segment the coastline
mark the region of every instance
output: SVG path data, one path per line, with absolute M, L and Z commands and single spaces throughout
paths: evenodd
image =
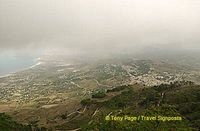
M 39 62 L 35 64 L 28 68 L 33 68 L 37 66 L 42 64 L 42 62 Z
M 8 73 L 10 74 L 2 75 L 1 74 L 0 79 L 6 77 L 8 77 L 15 74 L 13 73 Z
M 17 74 L 18 72 L 26 70 L 31 69 L 37 66 L 42 64 L 41 60 L 40 62 L 41 58 L 39 57 L 34 60 L 32 61 L 35 61 L 33 65 L 30 66 L 30 65 L 26 67 L 25 67 L 22 69 L 17 70 L 12 72 L 10 72 L 4 75 L 5 74 L 1 75 L 0 74 L 0 79 L 3 78 L 11 76 L 14 76 L 16 72 Z

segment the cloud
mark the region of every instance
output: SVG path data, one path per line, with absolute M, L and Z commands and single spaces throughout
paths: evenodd
M 147 48 L 179 48 L 184 49 L 195 48 L 199 48 L 200 39 L 198 35 L 200 34 L 200 2 L 193 0 L 142 0 L 62 0 L 21 0 L 17 1 L 13 0 L 0 0 L 0 49 L 24 50 L 29 49 L 35 50 L 40 49 L 50 49 L 54 48 L 59 49 L 69 49 L 79 51 L 106 53 L 110 52 L 131 51 L 133 52 L 140 51 Z

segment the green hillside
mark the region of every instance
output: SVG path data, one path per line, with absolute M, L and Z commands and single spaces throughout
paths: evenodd
M 31 131 L 31 126 L 26 126 L 18 123 L 12 120 L 11 117 L 10 117 L 7 115 L 3 113 L 0 113 L 0 130 L 3 131 Z
M 194 130 L 198 131 L 200 128 L 199 124 L 200 122 L 200 86 L 190 82 L 181 81 L 183 82 L 176 82 L 169 85 L 162 84 L 162 85 L 150 87 L 146 87 L 138 85 L 125 85 L 105 90 L 100 89 L 99 91 L 97 90 L 93 93 L 91 97 L 83 99 L 81 102 L 82 107 L 75 112 L 71 113 L 60 114 L 61 119 L 65 121 L 52 129 L 64 131 L 62 130 L 100 131 L 144 131 L 190 131 Z M 14 121 L 10 117 L 3 113 L 0 113 L 0 127 L 1 131 L 31 131 L 35 130 L 40 131 L 47 130 L 44 128 L 38 128 L 36 124 L 32 123 L 29 125 L 23 125 L 18 123 Z
M 13 120 L 12 119 L 12 118 L 4 113 L 0 113 L 0 131 L 46 131 L 46 128 L 42 127 L 43 128 L 40 128 L 35 125 L 30 125 L 32 124 L 26 125 L 24 125 L 17 122 Z
M 156 86 L 147 88 L 136 85 L 132 85 L 122 86 L 107 90 L 106 96 L 102 98 L 88 98 L 82 101 L 83 107 L 85 110 L 82 109 L 82 113 L 77 113 L 67 117 L 66 120 L 67 122 L 61 125 L 56 127 L 57 129 L 64 130 L 74 129 L 87 131 L 91 130 L 110 131 L 123 131 L 121 130 L 131 131 L 135 130 L 140 131 L 144 131 L 148 130 L 151 131 L 170 130 L 174 131 L 179 130 L 183 131 L 194 130 L 199 130 L 200 128 L 199 124 L 200 122 L 200 86 L 196 85 L 191 82 L 176 82 L 169 85 L 164 85 Z M 117 93 L 119 94 L 110 98 L 109 96 Z M 138 118 L 135 120 L 130 120 L 134 118 Z M 122 120 L 119 119 L 122 118 Z

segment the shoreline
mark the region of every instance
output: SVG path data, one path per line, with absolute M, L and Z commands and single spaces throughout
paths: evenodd
M 42 64 L 41 60 L 40 62 L 41 58 L 39 57 L 33 60 L 34 61 L 35 61 L 33 65 L 30 66 L 30 65 L 26 67 L 22 68 L 24 69 L 20 69 L 18 70 L 13 72 L 9 72 L 9 73 L 4 75 L 0 75 L 0 79 L 3 78 L 8 77 L 14 75 L 16 74 L 14 73 L 16 73 L 30 69 L 31 69 L 37 66 Z
M 12 75 L 14 75 L 14 73 L 8 73 L 10 74 L 2 75 L 1 74 L 0 78 L 8 77 Z
M 31 69 L 37 66 L 42 64 L 42 62 L 38 61 L 40 62 L 38 62 L 35 64 L 29 67 L 29 69 Z

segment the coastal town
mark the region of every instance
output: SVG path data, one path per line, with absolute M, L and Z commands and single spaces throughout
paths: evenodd
M 139 60 L 137 61 L 132 61 L 128 63 L 115 63 L 117 62 L 106 64 L 108 63 L 99 63 L 85 64 L 76 63 L 72 64 L 60 62 L 63 64 L 52 64 L 42 61 L 38 62 L 40 63 L 29 69 L 19 72 L 18 72 L 6 77 L 0 78 L 0 94 L 1 104 L 13 103 L 17 104 L 22 103 L 30 103 L 57 104 L 71 99 L 75 99 L 79 100 L 82 96 L 83 97 L 90 95 L 94 90 L 99 89 L 106 89 L 113 88 L 120 85 L 137 84 L 143 85 L 148 87 L 163 84 L 169 84 L 175 82 L 175 81 L 190 80 L 188 76 L 192 76 L 191 72 L 187 72 L 186 70 L 177 70 L 175 66 L 174 69 L 168 68 L 166 63 L 166 70 L 159 69 L 158 64 L 148 60 Z

